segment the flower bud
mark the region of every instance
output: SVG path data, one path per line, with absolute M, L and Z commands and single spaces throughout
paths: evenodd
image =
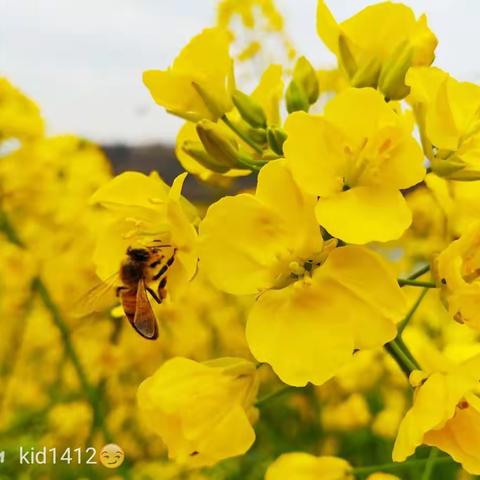
M 405 83 L 405 76 L 412 63 L 413 53 L 413 47 L 406 41 L 400 44 L 393 52 L 384 64 L 382 68 L 378 82 L 378 86 L 387 99 L 394 100 L 399 100 L 405 97 L 409 92 L 409 87 Z
M 192 82 L 192 85 L 199 95 L 203 101 L 205 105 L 212 115 L 212 119 L 217 119 L 221 117 L 225 112 L 224 107 L 216 100 L 214 96 L 209 93 L 206 89 L 196 82 Z
M 344 35 L 340 35 L 338 39 L 339 57 L 339 62 L 341 66 L 345 71 L 348 77 L 351 78 L 355 75 L 358 67 L 351 51 L 348 45 L 346 37 Z
M 184 152 L 190 156 L 199 163 L 206 168 L 217 173 L 226 173 L 230 168 L 223 164 L 219 163 L 211 156 L 207 153 L 200 142 L 190 141 L 185 141 L 181 147 Z
M 480 170 L 470 165 L 457 155 L 452 155 L 444 159 L 436 157 L 431 160 L 431 170 L 438 176 L 452 180 L 463 181 L 473 181 L 480 180 Z
M 233 102 L 235 106 L 244 120 L 254 128 L 265 127 L 267 122 L 265 113 L 262 107 L 254 100 L 248 95 L 236 89 L 232 97 Z
M 231 168 L 238 167 L 239 152 L 237 143 L 232 139 L 227 137 L 223 130 L 215 123 L 206 119 L 202 119 L 196 126 L 197 133 L 207 153 L 214 158 L 216 162 Z
M 247 130 L 247 134 L 249 138 L 253 140 L 256 144 L 260 145 L 264 145 L 267 141 L 266 130 L 262 128 L 251 128 Z
M 316 102 L 318 98 L 319 94 L 319 85 L 317 75 L 314 69 L 308 60 L 303 56 L 298 59 L 294 69 L 293 76 L 294 81 L 298 83 L 302 87 L 308 98 L 310 105 Z
M 292 113 L 296 111 L 303 111 L 308 112 L 310 106 L 307 94 L 301 85 L 300 85 L 294 80 L 292 80 L 289 85 L 286 92 L 286 105 L 288 113 Z
M 357 88 L 368 87 L 377 88 L 378 79 L 380 72 L 380 61 L 376 58 L 372 58 L 369 62 L 364 65 L 357 70 L 354 75 L 351 79 L 351 85 Z
M 267 138 L 270 149 L 274 152 L 279 155 L 283 155 L 283 144 L 287 138 L 287 134 L 283 129 L 276 127 L 269 127 L 267 130 Z

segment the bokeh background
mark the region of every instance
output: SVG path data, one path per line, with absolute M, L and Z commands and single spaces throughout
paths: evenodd
M 0 480 L 126 478 L 137 480 L 261 480 L 268 464 L 280 454 L 293 449 L 342 456 L 356 465 L 368 466 L 389 461 L 396 428 L 410 400 L 404 377 L 382 352 L 362 352 L 354 366 L 320 389 L 308 388 L 301 394 L 276 399 L 263 410 L 256 428 L 258 441 L 248 456 L 224 462 L 208 472 L 188 473 L 167 462 L 164 445 L 137 420 L 136 387 L 168 358 L 179 354 L 200 360 L 222 355 L 249 356 L 244 336 L 245 313 L 254 299 L 236 299 L 212 289 L 201 277 L 195 280 L 183 305 L 162 313 L 163 334 L 158 344 L 144 344 L 116 311 L 84 321 L 68 316 L 71 300 L 84 292 L 94 277 L 91 259 L 97 225 L 102 221 L 86 210 L 92 192 L 111 178 L 110 163 L 95 146 L 73 137 L 42 140 L 34 149 L 9 160 L 2 174 L 22 193 L 9 204 L 10 219 L 25 245 L 16 244 L 15 236 L 0 237 L 0 408 L 0 448 L 14 454 L 19 445 L 63 448 L 90 445 L 100 448 L 108 436 L 124 447 L 129 461 L 114 476 L 100 467 L 43 466 L 19 468 L 16 464 L 0 465 Z M 217 0 L 0 0 L 0 72 L 40 105 L 49 135 L 72 133 L 97 143 L 111 160 L 115 174 L 125 170 L 158 170 L 169 185 L 181 169 L 173 154 L 175 136 L 182 122 L 155 105 L 141 80 L 144 69 L 164 69 L 194 34 L 215 23 Z M 405 0 L 418 14 L 426 12 L 430 26 L 439 38 L 436 64 L 459 79 L 480 81 L 480 56 L 475 53 L 480 40 L 480 2 L 473 0 Z M 334 59 L 316 36 L 314 23 L 316 0 L 277 0 L 285 21 L 285 31 L 299 54 L 305 54 L 316 68 L 334 67 Z M 478 348 L 478 337 L 452 323 L 437 298 L 429 295 L 415 318 L 442 348 L 447 337 L 454 355 L 457 346 Z M 420 239 L 425 233 L 430 248 L 431 223 L 442 223 L 442 213 L 435 210 L 427 193 L 421 191 L 411 197 Z M 259 62 L 242 66 L 237 74 L 241 87 L 251 85 L 265 66 L 277 54 L 274 42 L 265 49 Z M 202 207 L 221 193 L 217 189 L 201 184 L 189 175 L 186 196 Z M 349 17 L 373 1 L 355 0 L 332 0 L 328 4 L 339 21 Z M 88 392 L 73 365 L 69 342 L 74 346 L 92 392 Z M 51 297 L 31 295 L 29 286 L 39 273 Z M 277 390 L 279 381 L 267 369 L 262 378 L 262 394 Z M 457 467 L 449 464 L 434 480 L 468 478 L 457 475 Z M 413 328 L 411 343 L 423 349 L 425 337 Z M 229 187 L 238 190 L 256 183 L 253 175 Z M 419 478 L 422 469 L 411 469 L 402 480 Z M 418 458 L 426 456 L 426 449 L 419 449 Z M 93 412 L 101 413 L 104 425 Z M 426 349 L 418 357 L 431 355 Z M 48 297 L 56 306 L 49 309 Z M 410 291 L 411 303 L 417 292 Z

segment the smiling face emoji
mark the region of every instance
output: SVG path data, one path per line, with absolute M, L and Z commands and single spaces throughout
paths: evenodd
M 107 468 L 114 469 L 120 467 L 124 461 L 125 457 L 124 453 L 121 447 L 115 444 L 106 444 L 100 452 L 100 462 Z

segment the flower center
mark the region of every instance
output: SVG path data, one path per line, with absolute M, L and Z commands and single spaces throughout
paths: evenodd
M 395 142 L 392 137 L 396 134 L 396 129 L 390 127 L 382 130 L 372 138 L 365 137 L 357 147 L 353 148 L 349 145 L 345 145 L 344 152 L 346 159 L 346 173 L 344 177 L 344 190 L 356 185 L 377 183 L 377 178 L 382 170 L 382 166 L 390 157 L 395 147 Z
M 272 288 L 277 289 L 284 288 L 293 283 L 301 281 L 308 283 L 310 282 L 315 270 L 320 267 L 326 260 L 331 251 L 337 246 L 337 239 L 330 239 L 324 243 L 323 248 L 320 252 L 311 254 L 308 258 L 295 259 L 284 259 L 281 262 L 280 272 L 276 278 Z

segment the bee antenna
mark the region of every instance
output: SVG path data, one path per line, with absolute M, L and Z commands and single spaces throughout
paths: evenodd
M 162 244 L 154 247 L 155 248 L 161 248 L 172 247 L 172 245 L 170 244 Z

